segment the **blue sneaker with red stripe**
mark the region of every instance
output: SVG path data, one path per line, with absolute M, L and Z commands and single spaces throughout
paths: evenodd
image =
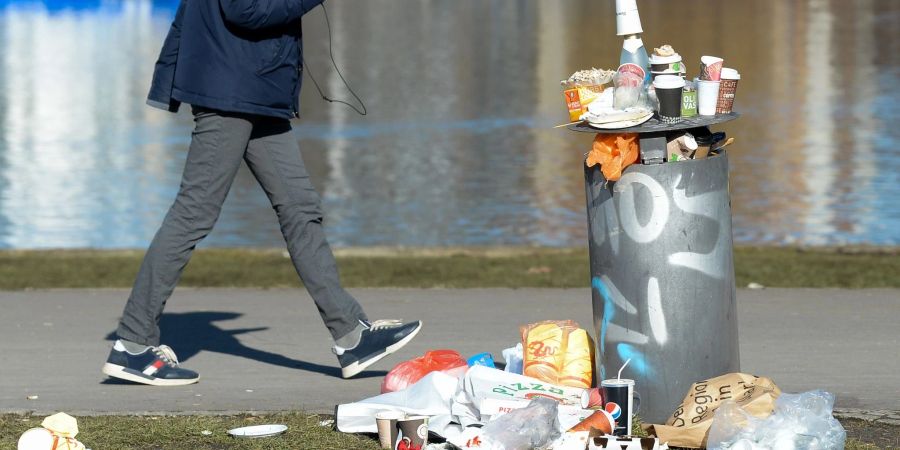
M 142 384 L 158 386 L 178 386 L 191 384 L 199 381 L 199 373 L 181 368 L 176 355 L 170 347 L 163 345 L 156 347 L 148 347 L 140 353 L 129 353 L 120 340 L 117 340 L 113 347 L 107 360 L 102 369 L 103 373 L 111 377 Z

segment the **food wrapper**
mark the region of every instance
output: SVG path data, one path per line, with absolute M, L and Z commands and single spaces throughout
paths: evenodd
M 658 424 L 644 425 L 645 430 L 672 446 L 692 448 L 704 448 L 716 409 L 726 400 L 733 400 L 744 410 L 753 416 L 763 418 L 769 416 L 774 409 L 775 401 L 782 392 L 771 379 L 742 373 L 731 373 L 692 384 L 685 398 L 664 425 Z
M 524 326 L 521 329 L 524 352 L 523 375 L 533 377 L 551 383 L 558 384 L 558 380 L 564 361 L 564 352 L 567 342 L 568 334 L 578 328 L 573 321 L 545 321 Z
M 79 433 L 76 419 L 64 413 L 58 413 L 47 417 L 41 423 L 42 428 L 34 428 L 27 431 L 20 437 L 18 444 L 18 448 L 23 449 L 35 449 L 39 448 L 43 449 L 68 450 L 85 450 L 85 446 L 74 437 Z
M 561 85 L 564 87 L 564 95 L 569 115 L 570 121 L 574 122 L 580 120 L 580 116 L 586 112 L 589 104 L 593 102 L 606 87 L 605 85 L 612 81 L 613 71 L 592 68 L 588 70 L 581 70 L 573 74 L 566 80 L 561 81 Z
M 582 388 L 591 387 L 592 373 L 591 346 L 588 334 L 573 321 L 545 321 L 521 327 L 524 350 L 523 374 L 551 383 Z
M 74 438 L 79 432 L 76 419 L 68 414 L 61 412 L 47 417 L 43 420 L 41 425 L 55 434 L 67 438 Z
M 637 139 L 637 134 L 630 133 L 620 134 L 606 134 L 598 133 L 593 142 L 592 148 L 586 159 L 586 166 L 591 167 L 597 164 L 601 164 L 601 171 L 606 179 L 610 181 L 616 181 L 620 179 L 625 168 L 637 161 L 639 153 L 639 145 Z
M 598 98 L 603 86 L 580 86 L 574 88 L 568 89 L 564 91 L 565 99 L 570 121 L 574 122 L 579 120 L 581 115 L 587 112 L 588 105 Z
M 568 337 L 568 344 L 564 350 L 562 371 L 559 376 L 559 384 L 568 386 L 581 387 L 587 389 L 592 386 L 593 365 L 592 361 L 593 347 L 591 339 L 586 330 L 579 328 L 570 333 Z

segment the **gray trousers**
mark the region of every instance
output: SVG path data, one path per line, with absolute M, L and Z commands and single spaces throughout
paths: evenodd
M 178 194 L 144 257 L 117 331 L 120 338 L 146 345 L 160 345 L 159 323 L 163 310 L 196 246 L 213 228 L 242 160 L 246 161 L 250 169 L 267 195 L 275 211 L 294 266 L 314 301 L 325 324 L 335 340 L 350 333 L 366 316 L 358 302 L 341 287 L 334 257 L 324 235 L 320 199 L 310 180 L 288 120 L 241 114 L 234 114 L 194 108 L 195 127 Z

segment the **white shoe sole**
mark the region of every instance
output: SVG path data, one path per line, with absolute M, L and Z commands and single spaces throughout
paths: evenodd
M 403 347 L 415 337 L 425 324 L 421 323 L 415 330 L 398 342 L 389 346 L 385 350 L 385 352 L 364 362 L 356 362 L 351 364 L 346 367 L 342 368 L 342 378 L 350 378 L 358 374 L 370 366 L 376 363 L 385 357 L 395 352 Z
M 125 367 L 109 363 L 105 363 L 102 369 L 102 373 L 110 377 L 124 380 L 136 383 L 155 386 L 182 386 L 197 383 L 199 380 L 199 376 L 194 379 L 174 379 L 148 378 L 131 373 L 125 370 Z

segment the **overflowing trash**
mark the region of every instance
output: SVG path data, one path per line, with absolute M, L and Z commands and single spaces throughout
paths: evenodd
M 26 431 L 21 435 L 17 443 L 17 450 L 85 450 L 85 446 L 74 437 L 79 433 L 76 419 L 68 414 L 62 412 L 46 417 L 42 422 L 40 428 L 33 428 Z
M 843 450 L 847 432 L 833 416 L 834 395 L 820 390 L 797 394 L 782 394 L 775 402 L 774 412 L 766 418 L 759 418 L 749 413 L 733 401 L 729 401 L 720 406 L 716 412 L 709 433 L 708 450 L 765 450 L 769 449 L 786 450 Z
M 610 181 L 617 181 L 628 166 L 637 162 L 639 158 L 639 148 L 636 134 L 597 134 L 593 142 L 592 147 L 586 158 L 586 166 L 591 167 L 597 164 L 601 164 L 601 171 L 606 179 Z
M 470 364 L 458 365 L 464 358 L 453 350 L 439 350 L 400 364 L 396 368 L 416 367 L 418 379 L 399 389 L 356 402 L 336 406 L 335 428 L 343 433 L 377 433 L 381 448 L 395 450 L 509 450 L 516 449 L 567 450 L 616 449 L 665 450 L 671 447 L 754 450 L 771 449 L 841 449 L 847 435 L 832 414 L 834 397 L 820 390 L 802 394 L 783 394 L 771 379 L 736 372 L 694 383 L 665 424 L 643 425 L 649 436 L 632 436 L 632 417 L 639 412 L 640 400 L 634 380 L 621 377 L 628 370 L 629 359 L 614 377 L 593 385 L 592 373 L 578 363 L 575 377 L 564 376 L 568 359 L 580 360 L 587 348 L 588 368 L 593 369 L 591 337 L 573 321 L 545 321 L 521 326 L 522 343 L 503 351 L 508 369 L 517 363 L 524 373 L 494 368 L 491 353 L 479 353 L 468 358 Z
M 632 164 L 655 164 L 706 158 L 715 142 L 708 142 L 705 146 L 693 139 L 702 133 L 710 134 L 708 126 L 732 119 L 737 89 L 741 76 L 737 69 L 724 66 L 725 58 L 709 55 L 699 56 L 698 73 L 690 78 L 684 57 L 670 44 L 663 44 L 653 49 L 652 55 L 648 55 L 641 36 L 643 32 L 636 0 L 616 0 L 617 35 L 623 37 L 622 49 L 617 68 L 580 70 L 561 82 L 570 123 L 559 126 L 574 126 L 577 131 L 600 130 L 586 159 L 588 168 L 600 163 L 602 172 L 608 181 L 617 181 L 625 168 Z M 643 137 L 639 142 L 635 133 L 653 133 L 648 139 L 663 139 L 670 144 L 663 148 L 657 142 L 643 152 L 638 148 L 645 143 Z M 634 147 L 624 147 L 622 139 L 632 140 Z
M 740 373 L 731 373 L 692 384 L 682 402 L 664 424 L 652 424 L 644 426 L 647 431 L 673 446 L 692 448 L 704 448 L 710 427 L 716 410 L 725 402 L 731 400 L 739 407 L 749 414 L 762 418 L 768 416 L 775 408 L 775 400 L 782 392 L 771 379 Z
M 336 409 L 335 427 L 338 431 L 352 433 L 377 433 L 382 448 L 400 450 L 427 448 L 498 450 L 523 449 L 586 450 L 593 437 L 630 434 L 634 381 L 626 379 L 607 380 L 594 388 L 593 375 L 593 340 L 574 320 L 537 322 L 520 327 L 522 342 L 503 351 L 505 370 L 495 368 L 491 353 L 479 353 L 468 358 L 468 365 L 459 353 L 451 350 L 439 350 L 400 364 L 385 377 L 396 377 L 395 382 L 383 384 L 399 386 L 399 380 L 410 384 L 358 402 L 338 405 Z M 403 429 L 403 423 L 419 419 L 414 428 Z M 426 435 L 432 436 L 441 443 L 429 442 Z

